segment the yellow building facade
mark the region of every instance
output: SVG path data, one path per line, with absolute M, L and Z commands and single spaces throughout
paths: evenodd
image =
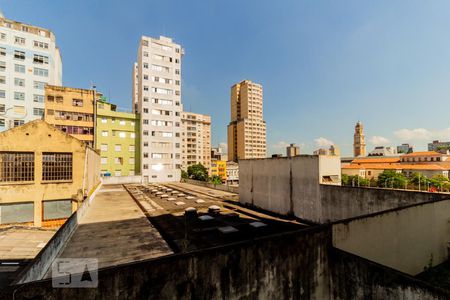
M 36 120 L 0 133 L 0 224 L 25 223 L 39 227 L 44 226 L 52 226 L 55 222 L 61 225 L 78 207 L 86 196 L 90 194 L 100 182 L 100 156 L 83 142 L 68 135 L 42 120 Z
M 68 87 L 46 85 L 45 90 L 45 111 L 44 120 L 48 123 L 82 141 L 86 142 L 89 146 L 93 147 L 94 141 L 94 90 L 83 89 Z M 96 93 L 95 99 L 97 100 L 103 95 L 100 93 Z
M 222 182 L 226 182 L 227 180 L 227 161 L 215 160 L 211 162 L 211 176 L 218 176 L 221 178 Z

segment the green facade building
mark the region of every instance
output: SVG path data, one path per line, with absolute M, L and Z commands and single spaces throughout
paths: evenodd
M 102 176 L 125 176 L 140 175 L 140 134 L 139 125 L 140 127 L 139 115 L 134 113 L 117 111 L 117 106 L 105 101 L 99 101 L 97 104 L 96 130 L 95 134 L 96 142 L 96 148 L 100 150 L 101 160 L 101 172 Z

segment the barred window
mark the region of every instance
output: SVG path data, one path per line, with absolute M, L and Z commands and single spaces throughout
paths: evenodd
M 42 180 L 45 181 L 70 180 L 72 180 L 72 153 L 43 153 L 43 167 Z
M 34 181 L 34 153 L 28 152 L 0 152 L 0 182 L 9 182 L 30 181 Z

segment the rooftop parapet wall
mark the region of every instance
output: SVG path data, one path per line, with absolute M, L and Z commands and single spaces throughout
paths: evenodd
M 283 215 L 293 215 L 303 220 L 315 223 L 326 223 L 369 214 L 408 205 L 442 199 L 449 198 L 450 194 L 442 194 L 423 192 L 374 188 L 343 187 L 332 184 L 320 184 L 324 177 L 333 176 L 340 173 L 339 157 L 302 155 L 297 157 L 287 158 L 240 160 L 239 165 L 240 169 L 239 200 L 242 204 L 253 206 Z
M 450 241 L 450 199 L 428 203 L 423 203 L 359 218 L 339 222 L 332 225 L 333 235 L 333 246 L 397 270 L 413 275 L 421 273 L 425 267 L 438 265 L 448 259 L 448 253 L 447 246 Z

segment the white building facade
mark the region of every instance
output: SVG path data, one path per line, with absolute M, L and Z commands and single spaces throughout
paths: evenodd
M 184 53 L 183 49 L 169 38 L 162 36 L 158 39 L 142 36 L 139 46 L 137 64 L 133 70 L 133 77 L 137 82 L 137 104 L 134 109 L 141 115 L 141 172 L 144 182 L 162 182 L 179 181 L 181 176 L 181 146 L 182 140 L 181 113 L 183 109 L 181 101 L 181 59 Z
M 55 35 L 49 30 L 7 19 L 0 15 L 0 132 L 8 129 L 42 117 L 44 113 L 45 84 L 61 86 L 62 82 L 62 63 L 59 50 L 56 45 Z
M 186 171 L 189 166 L 200 163 L 210 171 L 211 163 L 211 116 L 189 112 L 182 112 L 182 169 Z

